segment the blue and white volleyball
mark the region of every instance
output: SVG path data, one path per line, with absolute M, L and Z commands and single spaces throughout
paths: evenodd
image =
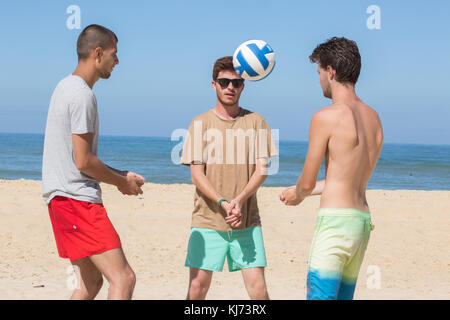
M 262 40 L 250 40 L 241 44 L 234 53 L 233 58 L 233 66 L 240 76 L 246 80 L 255 81 L 260 80 L 268 76 L 272 71 L 275 65 L 275 53 L 269 44 Z

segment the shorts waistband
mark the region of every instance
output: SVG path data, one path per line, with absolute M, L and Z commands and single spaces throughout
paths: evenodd
M 361 216 L 365 218 L 370 218 L 370 212 L 358 210 L 359 209 L 349 208 L 319 208 L 318 212 L 318 216 L 352 216 L 357 215 Z

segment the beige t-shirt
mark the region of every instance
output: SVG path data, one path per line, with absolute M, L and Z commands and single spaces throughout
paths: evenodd
M 184 143 L 181 159 L 181 163 L 185 165 L 195 164 L 205 164 L 205 175 L 217 192 L 224 198 L 230 201 L 240 194 L 248 183 L 256 168 L 256 159 L 263 158 L 267 160 L 271 157 L 278 155 L 275 145 L 272 139 L 270 128 L 264 118 L 257 113 L 240 108 L 238 116 L 232 120 L 226 120 L 219 117 L 212 109 L 198 116 L 191 122 Z M 217 203 L 203 195 L 197 187 L 194 198 L 194 208 L 192 216 L 192 227 L 206 228 L 224 231 L 234 230 L 225 221 L 226 213 Z M 257 200 L 255 193 L 242 204 L 242 223 L 237 229 L 244 229 L 253 226 L 261 225 Z

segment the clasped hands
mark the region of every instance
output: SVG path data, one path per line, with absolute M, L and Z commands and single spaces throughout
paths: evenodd
M 241 210 L 242 204 L 238 199 L 234 199 L 229 202 L 225 201 L 222 202 L 221 206 L 225 211 L 227 215 L 225 219 L 228 224 L 233 228 L 236 228 L 241 225 L 242 221 L 242 215 Z M 296 191 L 296 187 L 295 185 L 285 189 L 279 196 L 280 200 L 286 205 L 291 206 L 295 206 L 301 203 L 305 199 L 300 197 L 299 197 Z
M 238 199 L 234 199 L 229 202 L 225 201 L 221 202 L 221 206 L 225 211 L 227 216 L 226 216 L 225 220 L 232 228 L 236 228 L 240 226 L 242 222 L 242 214 L 241 209 L 242 205 L 240 201 Z

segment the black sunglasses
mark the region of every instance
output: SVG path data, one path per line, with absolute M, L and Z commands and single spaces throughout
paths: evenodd
M 222 89 L 223 89 L 227 88 L 230 82 L 231 82 L 234 88 L 240 88 L 243 84 L 244 83 L 244 79 L 233 79 L 223 78 L 219 78 L 214 81 L 218 82 Z

